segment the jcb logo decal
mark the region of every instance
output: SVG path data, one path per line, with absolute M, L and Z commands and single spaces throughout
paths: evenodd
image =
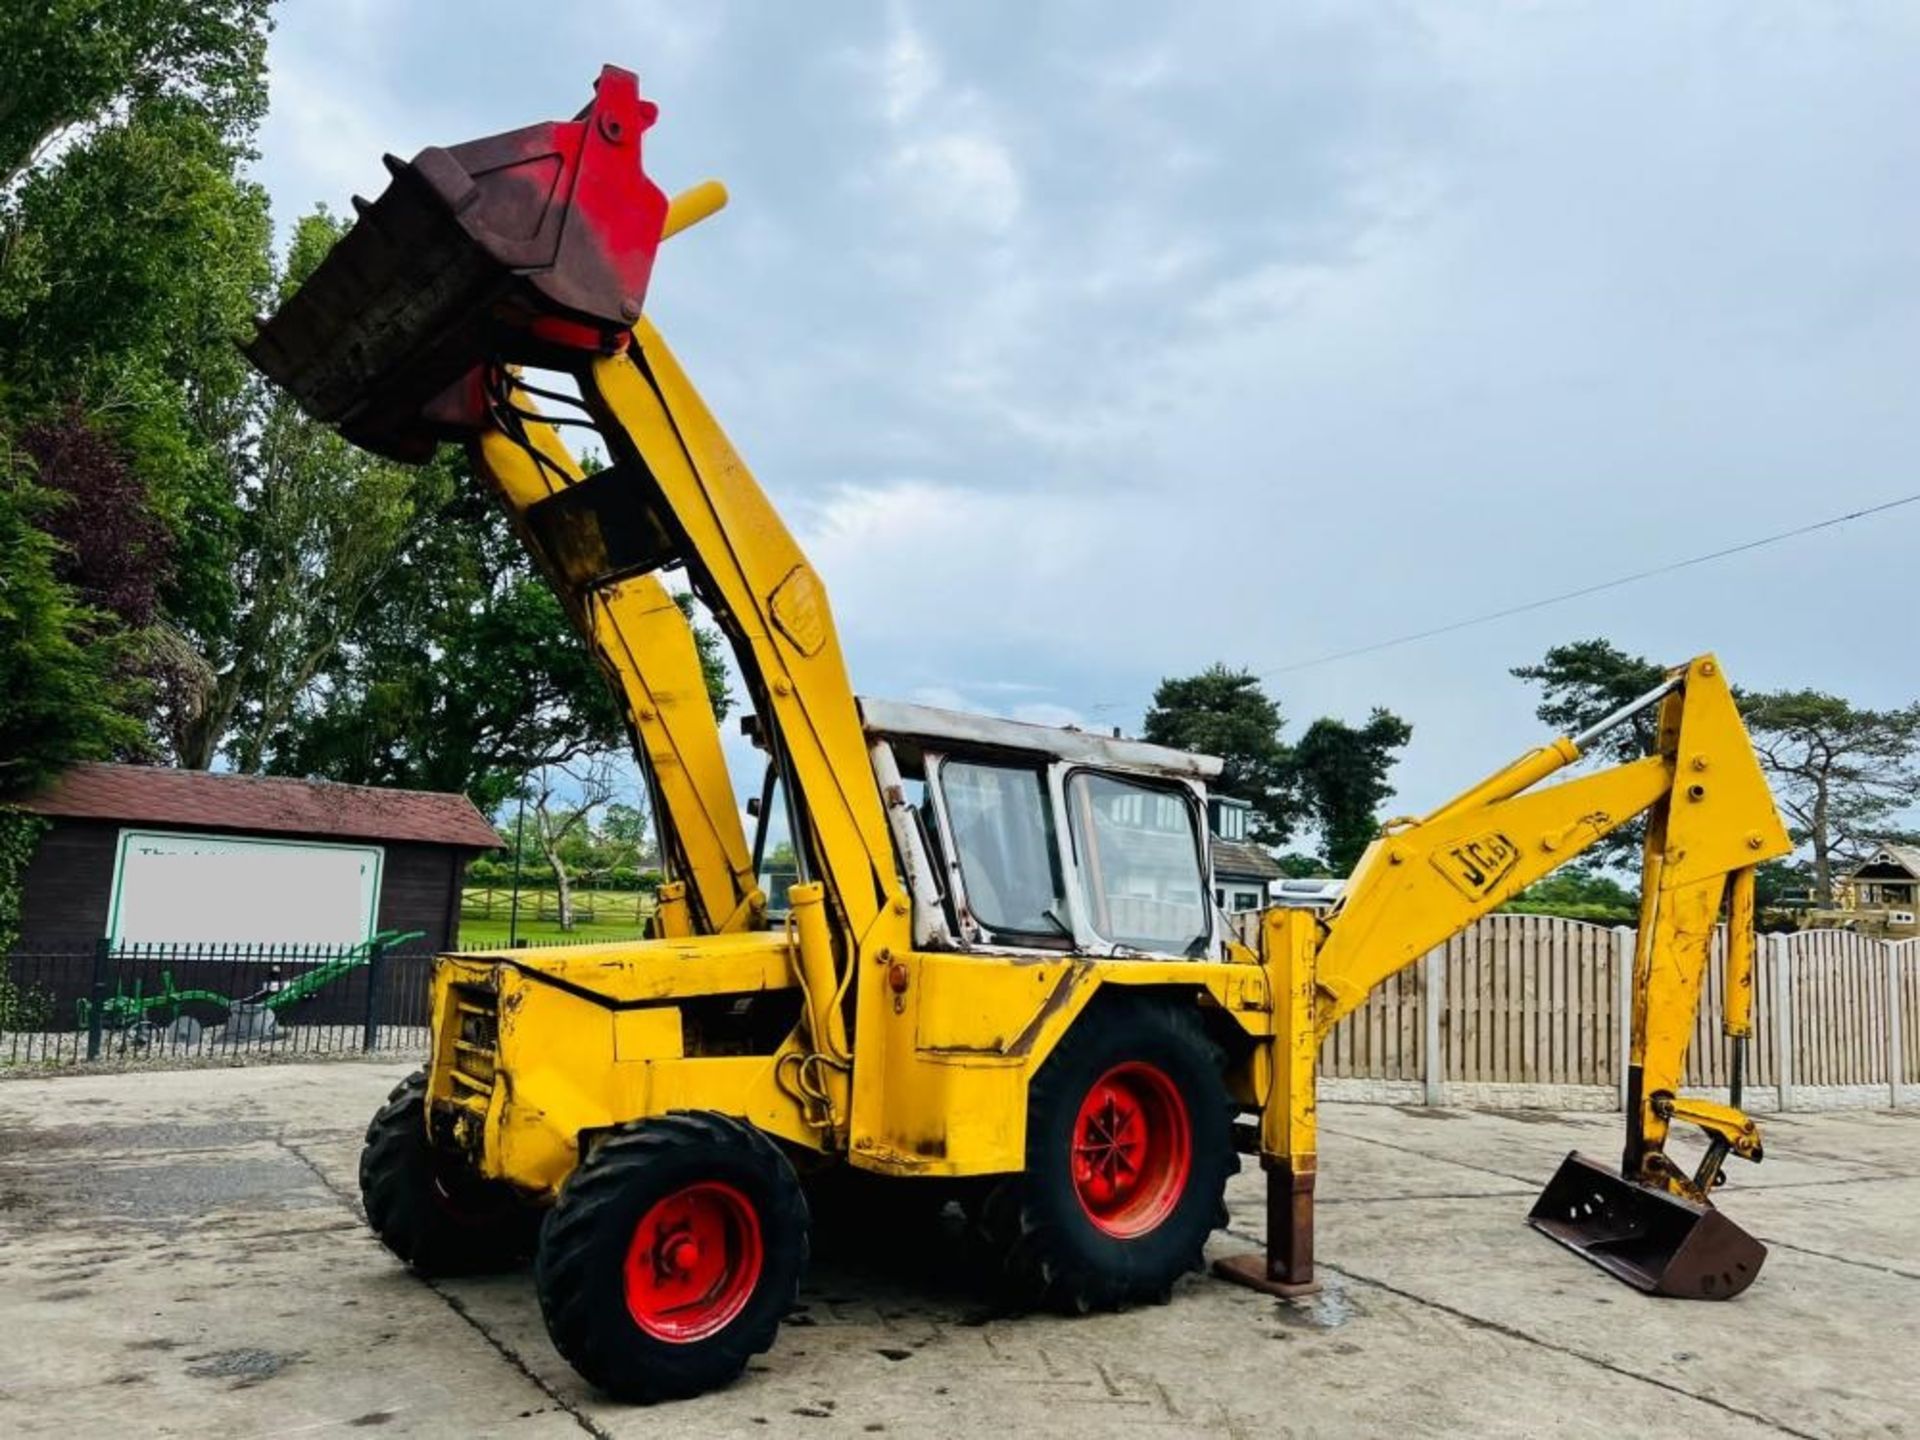
M 1434 855 L 1432 864 L 1467 898 L 1477 901 L 1489 893 L 1517 864 L 1519 851 L 1515 843 L 1503 834 L 1494 830 L 1446 848 Z

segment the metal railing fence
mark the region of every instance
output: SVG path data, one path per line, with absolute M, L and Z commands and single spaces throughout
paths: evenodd
M 429 1019 L 428 979 L 433 953 L 416 942 L 377 939 L 357 946 L 226 945 L 117 945 L 103 940 L 87 951 L 26 951 L 0 957 L 0 1066 L 41 1066 L 108 1061 L 185 1061 L 247 1055 L 424 1050 Z

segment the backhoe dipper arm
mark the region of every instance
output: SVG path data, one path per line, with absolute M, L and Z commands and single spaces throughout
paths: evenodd
M 1673 672 L 1660 687 L 1578 738 L 1561 738 L 1531 752 L 1424 817 L 1390 822 L 1363 857 L 1320 935 L 1301 912 L 1269 911 L 1262 941 L 1275 1001 L 1274 1082 L 1263 1109 L 1262 1154 L 1270 1178 L 1269 1253 L 1265 1274 L 1231 1276 L 1281 1290 L 1311 1283 L 1311 1193 L 1315 1169 L 1313 1057 L 1329 1030 L 1383 981 L 1633 818 L 1648 815 L 1639 937 L 1634 964 L 1625 1179 L 1695 1202 L 1704 1202 L 1725 1152 L 1759 1158 L 1759 1134 L 1738 1108 L 1678 1097 L 1686 1054 L 1716 924 L 1731 891 L 1727 1033 L 1739 1043 L 1749 1029 L 1752 958 L 1752 867 L 1791 848 L 1718 662 L 1706 655 Z M 1540 783 L 1573 761 L 1606 729 L 1653 703 L 1661 706 L 1657 754 L 1549 787 Z M 1698 1124 L 1711 1136 L 1708 1160 L 1693 1178 L 1675 1169 L 1663 1150 L 1674 1118 Z

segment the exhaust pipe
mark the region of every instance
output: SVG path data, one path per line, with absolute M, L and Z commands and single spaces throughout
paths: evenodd
M 641 138 L 658 109 L 641 98 L 635 74 L 609 65 L 600 74 L 593 101 L 574 121 L 545 123 L 447 148 L 427 148 L 408 161 L 385 157 L 392 183 L 372 203 L 355 196 L 356 222 L 311 276 L 243 349 L 251 362 L 314 416 L 368 451 L 408 462 L 429 458 L 438 440 L 469 434 L 487 418 L 482 367 L 493 362 L 576 366 L 582 354 L 612 354 L 624 347 L 642 307 L 668 209 L 667 197 L 642 171 Z

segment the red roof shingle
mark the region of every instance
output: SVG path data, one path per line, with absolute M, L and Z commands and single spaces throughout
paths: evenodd
M 289 778 L 240 775 L 142 765 L 89 763 L 73 766 L 37 795 L 17 803 L 20 808 L 43 815 L 195 828 L 434 843 L 477 849 L 498 847 L 496 833 L 464 794 L 392 789 Z

